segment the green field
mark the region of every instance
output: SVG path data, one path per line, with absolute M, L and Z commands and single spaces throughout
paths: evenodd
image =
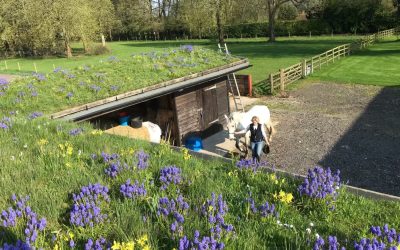
M 320 71 L 316 71 L 309 79 L 312 81 L 318 81 L 344 83 L 367 84 L 385 86 L 400 86 L 400 41 L 391 41 L 386 41 L 375 44 L 364 50 L 359 51 L 348 57 L 332 64 Z
M 344 43 L 354 41 L 358 36 L 317 36 L 312 38 L 306 37 L 279 38 L 276 43 L 270 44 L 266 42 L 266 38 L 250 39 L 227 39 L 229 50 L 234 54 L 248 58 L 253 67 L 242 72 L 252 74 L 254 84 L 266 79 L 268 74 L 281 68 L 297 63 L 302 59 L 322 52 Z M 34 62 L 39 72 L 45 73 L 52 71 L 54 67 L 72 68 L 86 64 L 94 64 L 110 55 L 94 56 L 86 56 L 78 53 L 82 51 L 81 44 L 75 44 L 74 48 L 77 53 L 72 59 L 60 58 L 35 59 L 31 58 L 25 59 L 8 59 L 7 64 L 8 70 L 5 70 L 4 60 L 0 60 L 0 73 L 11 73 L 18 74 L 18 62 L 20 63 L 21 71 L 30 72 L 34 71 Z M 133 53 L 149 52 L 165 48 L 178 47 L 185 44 L 201 45 L 213 49 L 217 49 L 217 42 L 208 40 L 181 40 L 179 41 L 159 41 L 137 42 L 133 41 L 119 42 L 111 42 L 107 44 L 112 50 L 111 54 L 120 58 L 128 57 Z

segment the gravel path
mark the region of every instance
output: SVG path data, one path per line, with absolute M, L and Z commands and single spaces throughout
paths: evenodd
M 290 93 L 290 98 L 281 98 L 275 97 L 264 100 L 265 104 L 269 106 L 273 122 L 277 123 L 275 127 L 277 132 L 274 138 L 270 154 L 265 158 L 278 168 L 282 168 L 288 171 L 305 174 L 308 168 L 319 165 L 333 169 L 340 169 L 342 180 L 348 181 L 350 185 L 390 194 L 400 196 L 400 88 L 384 88 L 372 86 L 332 84 L 312 84 L 305 84 L 305 85 Z

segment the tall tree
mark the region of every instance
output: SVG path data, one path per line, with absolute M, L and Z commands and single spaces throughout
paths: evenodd
M 275 24 L 276 16 L 280 8 L 286 3 L 291 2 L 296 5 L 297 5 L 306 1 L 308 0 L 266 0 L 266 5 L 268 13 L 268 18 L 269 42 L 275 42 L 276 39 L 275 34 Z

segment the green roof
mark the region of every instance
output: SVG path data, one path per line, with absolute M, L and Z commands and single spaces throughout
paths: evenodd
M 158 52 L 135 54 L 126 59 L 121 59 L 111 56 L 94 65 L 84 65 L 72 70 L 64 69 L 60 67 L 55 68 L 53 72 L 45 75 L 36 73 L 30 76 L 14 80 L 12 83 L 0 85 L 0 101 L 4 115 L 17 111 L 26 115 L 38 112 L 49 114 L 91 103 L 98 101 L 102 102 L 110 98 L 127 96 L 136 90 L 143 90 L 165 85 L 165 81 L 171 83 L 175 79 L 181 79 L 185 76 L 196 76 L 196 73 L 207 71 L 241 60 L 241 59 L 199 47 L 193 47 L 188 45 L 175 49 L 170 49 Z

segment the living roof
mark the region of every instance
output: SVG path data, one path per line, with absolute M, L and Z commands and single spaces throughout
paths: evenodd
M 175 49 L 168 49 L 158 52 L 135 54 L 128 58 L 122 59 L 112 56 L 94 65 L 84 65 L 72 70 L 65 69 L 58 67 L 51 73 L 45 75 L 38 73 L 16 80 L 11 83 L 0 83 L 0 101 L 4 114 L 17 111 L 25 115 L 48 115 L 65 110 L 69 110 L 66 114 L 101 105 L 105 103 L 122 99 L 138 94 L 197 77 L 242 63 L 246 61 L 239 58 L 198 47 L 188 45 Z M 64 116 L 57 114 L 53 118 Z

